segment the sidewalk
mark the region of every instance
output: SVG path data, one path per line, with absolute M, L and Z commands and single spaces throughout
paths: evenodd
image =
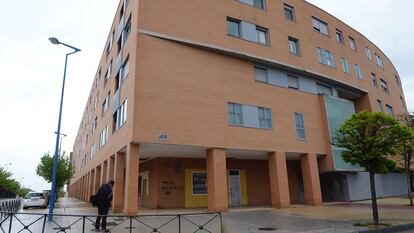
M 357 232 L 368 228 L 354 226 L 355 223 L 366 223 L 372 221 L 370 201 L 361 201 L 349 203 L 332 203 L 319 206 L 295 206 L 291 208 L 279 209 L 264 207 L 231 208 L 228 212 L 223 213 L 223 221 L 227 233 L 257 233 L 261 232 L 288 233 L 298 232 L 303 233 L 328 233 L 332 232 L 345 233 Z M 175 233 L 179 223 L 183 232 L 206 232 L 204 231 L 197 231 L 198 227 L 190 222 L 200 225 L 211 220 L 206 226 L 210 232 L 220 232 L 219 218 L 212 216 L 189 216 L 188 219 L 181 218 L 181 223 L 175 216 L 157 216 L 155 217 L 141 217 L 137 219 L 130 219 L 119 217 L 108 218 L 108 227 L 113 232 L 129 232 L 129 225 L 133 226 L 132 232 L 151 232 L 151 226 L 154 228 L 162 226 L 158 232 Z M 414 223 L 414 207 L 408 206 L 407 198 L 388 198 L 379 200 L 379 209 L 380 221 L 394 225 Z M 72 198 L 62 198 L 57 201 L 55 214 L 92 215 L 97 215 L 97 209 L 82 201 Z M 64 232 L 81 232 L 82 226 L 82 217 L 59 217 L 55 216 L 55 220 L 58 225 L 65 226 L 72 226 Z M 140 209 L 139 215 L 162 215 L 206 212 L 206 209 L 186 209 L 162 210 Z M 86 232 L 91 232 L 95 218 L 91 217 L 84 220 Z M 40 229 L 43 220 L 41 219 L 31 227 L 33 233 Z M 55 233 L 60 228 L 55 224 L 46 222 L 46 229 L 53 229 Z M 37 209 L 31 209 L 23 212 L 34 213 L 47 213 L 47 210 Z M 36 220 L 37 217 L 18 216 L 28 222 Z

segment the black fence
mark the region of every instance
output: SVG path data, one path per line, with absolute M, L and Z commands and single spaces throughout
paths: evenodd
M 21 199 L 12 199 L 8 200 L 0 200 L 0 215 L 1 215 L 5 214 L 2 212 L 16 212 L 20 210 L 21 204 Z
M 132 216 L 108 215 L 107 222 L 107 232 L 122 233 L 142 232 L 153 233 L 201 233 L 205 232 L 212 233 L 225 233 L 225 229 L 223 223 L 221 213 L 217 212 L 215 213 L 203 213 L 189 214 L 167 215 L 142 215 Z M 79 215 L 53 214 L 53 221 L 48 222 L 48 214 L 37 213 L 1 212 L 0 229 L 0 233 L 34 232 L 38 233 L 67 232 L 95 232 L 95 220 L 98 215 Z

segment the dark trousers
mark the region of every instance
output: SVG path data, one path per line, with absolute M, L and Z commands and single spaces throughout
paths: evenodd
M 102 218 L 102 225 L 101 225 L 103 230 L 106 230 L 106 221 L 109 209 L 109 205 L 108 207 L 104 206 L 100 206 L 102 207 L 98 207 L 98 215 L 105 215 L 103 216 L 98 216 L 96 219 L 96 223 L 95 228 L 98 229 L 99 229 L 100 223 Z

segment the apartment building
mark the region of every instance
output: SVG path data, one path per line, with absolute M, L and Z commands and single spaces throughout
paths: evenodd
M 72 156 L 76 172 L 68 187 L 70 195 L 85 200 L 95 193 L 101 184 L 110 179 L 115 179 L 113 210 L 135 214 L 138 208 L 207 208 L 212 211 L 224 211 L 233 206 L 271 205 L 276 208 L 288 207 L 292 204 L 319 204 L 323 201 L 359 199 L 365 195 L 360 187 L 367 184 L 368 180 L 361 168 L 345 163 L 341 158 L 341 149 L 331 145 L 330 141 L 339 125 L 354 113 L 362 110 L 381 111 L 394 115 L 407 111 L 398 72 L 384 53 L 363 35 L 328 13 L 303 0 L 140 0 L 121 0 L 104 49 L 81 121 Z M 381 178 L 384 195 L 392 195 L 402 192 L 400 187 L 388 188 L 387 184 L 399 184 L 398 173 Z

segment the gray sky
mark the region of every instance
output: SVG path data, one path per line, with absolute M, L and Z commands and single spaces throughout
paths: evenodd
M 35 175 L 35 168 L 43 154 L 48 151 L 54 151 L 58 112 L 65 54 L 69 50 L 63 47 L 50 44 L 47 38 L 54 36 L 64 42 L 82 49 L 80 53 L 69 57 L 62 124 L 62 133 L 69 134 L 63 141 L 63 151 L 71 151 L 88 95 L 106 39 L 119 0 L 72 0 L 68 1 L 46 0 L 21 0 L 19 1 L 2 1 L 0 9 L 0 27 L 2 31 L 0 38 L 0 65 L 2 85 L 0 85 L 0 93 L 1 105 L 0 112 L 2 127 L 0 134 L 0 166 L 9 162 L 13 164 L 8 167 L 17 179 L 24 177 L 21 183 L 36 190 L 49 189 L 51 186 Z M 335 0 L 308 0 L 316 5 L 334 15 L 365 35 L 383 50 L 392 61 L 399 72 L 404 86 L 406 100 L 410 110 L 414 110 L 414 93 L 409 91 L 414 89 L 414 47 L 411 42 L 414 35 L 414 17 L 411 11 L 414 7 L 414 0 L 349 0 L 345 1 Z

